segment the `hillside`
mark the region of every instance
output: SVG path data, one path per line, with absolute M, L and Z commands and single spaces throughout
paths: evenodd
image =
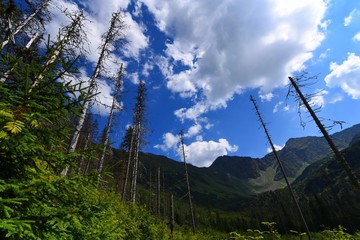
M 277 165 L 271 153 L 261 158 L 257 158 L 230 156 L 219 156 L 209 168 L 199 168 L 189 164 L 188 168 L 194 201 L 198 205 L 228 210 L 234 210 L 238 209 L 255 195 L 266 191 L 279 189 L 284 187 L 285 185 L 278 173 Z M 283 149 L 279 151 L 279 155 L 284 163 L 286 171 L 292 180 L 305 178 L 306 174 L 315 170 L 321 162 L 319 161 L 330 154 L 326 143 L 322 137 L 303 137 L 301 138 L 293 138 L 288 141 Z M 186 189 L 183 163 L 168 158 L 164 156 L 147 153 L 140 153 L 141 169 L 140 183 L 147 189 L 150 185 L 150 177 L 154 187 L 157 168 L 161 168 L 162 175 L 163 187 L 166 191 L 172 192 L 179 198 L 183 197 L 186 193 Z M 360 125 L 356 125 L 352 127 L 331 135 L 341 149 L 350 144 L 355 136 L 359 136 L 360 132 Z M 125 158 L 126 153 L 114 149 L 114 162 L 118 161 Z M 114 173 L 115 179 L 119 174 L 118 169 L 114 169 Z
M 322 230 L 321 226 L 334 227 L 341 225 L 351 231 L 355 231 L 359 228 L 360 222 L 360 197 L 357 191 L 351 183 L 337 161 L 337 160 L 331 157 L 327 157 L 319 161 L 313 163 L 306 168 L 293 184 L 293 188 L 297 192 L 301 207 L 308 223 L 313 230 Z M 267 221 L 274 221 L 280 224 L 282 231 L 289 231 L 289 229 L 302 229 L 297 212 L 293 210 L 295 206 L 291 198 L 287 188 L 267 192 L 259 195 L 245 208 L 240 213 L 252 218 L 260 214 Z M 355 174 L 360 177 L 360 140 L 356 137 L 349 147 L 343 150 L 344 155 Z

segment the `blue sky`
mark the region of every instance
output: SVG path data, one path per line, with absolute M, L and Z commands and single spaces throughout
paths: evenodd
M 101 42 L 100 37 L 107 27 L 113 11 L 121 9 L 127 26 L 124 31 L 128 44 L 113 52 L 107 66 L 109 72 L 115 72 L 119 62 L 125 63 L 124 89 L 121 100 L 125 109 L 118 113 L 111 139 L 115 147 L 119 145 L 126 127 L 131 123 L 132 110 L 138 81 L 144 80 L 148 89 L 146 119 L 146 126 L 150 131 L 144 151 L 164 155 L 180 161 L 178 132 L 184 129 L 187 161 L 197 166 L 209 166 L 219 155 L 233 155 L 261 157 L 267 153 L 268 145 L 249 98 L 251 94 L 258 99 L 258 104 L 275 144 L 281 149 L 289 138 L 320 134 L 312 122 L 308 122 L 305 129 L 301 127 L 294 98 L 286 99 L 288 81 L 287 77 L 306 70 L 310 75 L 318 75 L 317 83 L 304 91 L 309 93 L 321 90 L 323 94 L 312 99 L 312 105 L 323 106 L 319 116 L 347 122 L 343 127 L 349 127 L 360 122 L 360 2 L 356 0 L 286 0 L 228 0 L 224 1 L 212 0 L 189 1 L 185 0 L 111 0 L 99 0 L 71 2 L 64 0 L 55 3 L 58 7 L 51 7 L 54 14 L 53 22 L 48 25 L 48 32 L 54 36 L 57 28 L 66 20 L 57 9 L 66 8 L 74 10 L 84 8 L 90 20 L 87 24 L 89 44 L 88 65 L 82 69 L 82 79 L 88 78 L 90 66 L 97 61 L 97 48 Z M 110 105 L 113 88 L 111 83 L 99 79 L 100 86 L 98 100 Z M 92 111 L 99 116 L 101 124 L 106 121 L 107 109 L 95 104 Z M 341 131 L 340 127 L 335 127 L 332 131 Z M 309 120 L 304 112 L 303 119 Z

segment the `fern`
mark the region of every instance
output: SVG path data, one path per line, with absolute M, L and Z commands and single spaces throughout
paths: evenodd
M 17 134 L 21 132 L 24 126 L 24 123 L 18 120 L 10 122 L 7 122 L 3 128 L 13 134 Z

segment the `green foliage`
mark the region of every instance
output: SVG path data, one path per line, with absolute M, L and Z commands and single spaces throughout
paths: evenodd
M 65 178 L 53 175 L 49 175 L 38 179 L 33 179 L 25 183 L 7 184 L 1 180 L 1 196 L 5 197 L 0 199 L 1 214 L 0 229 L 0 236 L 10 239 L 110 239 L 168 239 L 168 231 L 166 225 L 153 217 L 141 207 L 129 206 L 122 204 L 119 196 L 106 192 L 99 191 L 95 180 L 96 176 L 90 178 L 80 177 Z M 11 195 L 17 198 L 6 198 Z

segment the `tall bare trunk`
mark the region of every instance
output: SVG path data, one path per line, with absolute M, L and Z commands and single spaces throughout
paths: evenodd
M 139 161 L 138 156 L 139 152 L 140 140 L 141 124 L 140 121 L 134 129 L 135 131 L 136 129 L 135 136 L 135 146 L 134 150 L 133 169 L 132 177 L 131 194 L 131 202 L 134 203 L 135 203 L 136 199 L 137 183 L 138 171 Z
M 51 0 L 44 0 L 46 1 L 42 1 L 32 14 L 31 14 L 24 20 L 20 22 L 20 24 L 16 27 L 14 31 L 9 34 L 6 40 L 2 42 L 0 50 L 2 50 L 14 37 L 17 34 L 27 26 L 31 20 L 35 19 L 36 16 L 43 10 L 47 8 L 47 6 Z
M 88 145 L 90 141 L 91 136 L 91 132 L 89 132 L 86 137 L 84 146 L 83 150 L 87 150 Z M 79 161 L 78 170 L 78 174 L 80 174 L 82 166 L 84 161 L 84 157 L 82 156 L 81 156 Z
M 156 194 L 156 211 L 157 217 L 160 217 L 160 213 L 161 203 L 160 198 L 161 200 L 161 176 L 160 178 L 161 174 L 161 170 L 159 167 L 157 170 L 157 184 L 156 191 L 157 189 Z
M 130 167 L 132 162 L 132 156 L 133 152 L 132 151 L 134 143 L 134 128 L 133 126 L 131 137 L 129 149 L 128 155 L 129 153 L 127 164 L 124 180 L 123 184 L 122 195 L 122 201 L 125 202 L 126 200 L 127 190 L 129 178 L 130 171 Z
M 104 159 L 106 152 L 107 146 L 109 142 L 109 136 L 112 124 L 113 115 L 117 107 L 117 99 L 119 94 L 121 90 L 122 83 L 123 65 L 122 63 L 121 65 L 118 77 L 116 81 L 115 92 L 113 98 L 112 105 L 111 105 L 109 117 L 106 127 L 104 145 L 103 149 L 100 156 L 99 161 L 98 171 L 99 175 L 101 175 L 103 167 Z
M 120 13 L 113 13 L 109 29 L 105 35 L 104 41 L 101 50 L 97 63 L 92 76 L 89 80 L 89 87 L 85 97 L 85 99 L 79 119 L 75 128 L 75 131 L 71 140 L 68 150 L 70 152 L 74 152 L 76 148 L 81 130 L 83 126 L 86 115 L 89 107 L 90 99 L 94 94 L 96 86 L 96 81 L 104 67 L 104 65 L 112 44 L 124 26 L 122 22 Z M 64 170 L 61 173 L 62 176 L 66 176 L 70 166 L 66 166 Z
M 170 199 L 170 228 L 171 236 L 172 236 L 174 229 L 175 222 L 174 209 L 174 204 L 173 195 L 171 192 Z
M 353 172 L 348 163 L 341 152 L 337 147 L 329 135 L 324 126 L 318 118 L 308 102 L 306 98 L 302 93 L 300 89 L 296 83 L 295 79 L 291 77 L 289 77 L 289 79 L 296 92 L 308 111 L 323 135 L 328 143 L 328 144 L 334 153 L 341 166 L 342 166 L 354 186 L 358 191 L 360 194 L 360 183 L 358 179 L 354 173 Z
M 282 174 L 286 182 L 287 186 L 294 201 L 296 205 L 297 209 L 307 233 L 309 240 L 313 239 L 310 232 L 306 221 L 304 217 L 301 209 L 297 199 L 293 190 L 286 174 L 282 163 L 278 155 L 271 138 L 266 126 L 260 113 L 257 105 L 255 99 L 251 95 L 251 100 L 253 104 L 259 119 L 261 123 L 269 143 L 272 149 L 272 151 L 275 157 L 280 168 Z
M 189 201 L 189 206 L 191 217 L 192 229 L 194 235 L 196 233 L 195 222 L 195 216 L 192 203 L 192 197 L 190 188 L 189 177 L 187 167 L 185 151 L 184 140 L 183 131 L 181 131 L 180 134 L 180 138 L 182 149 L 183 160 L 184 162 L 185 174 L 187 186 Z
M 32 84 L 29 88 L 28 93 L 30 94 L 32 91 L 40 82 L 44 77 L 44 73 L 49 70 L 49 68 L 60 56 L 60 54 L 64 48 L 72 39 L 73 38 L 81 38 L 81 36 L 77 36 L 75 35 L 80 33 L 79 32 L 81 28 L 83 20 L 85 19 L 83 11 L 80 11 L 69 26 L 64 28 L 65 29 L 65 33 L 61 40 L 57 43 L 55 48 L 49 57 L 44 65 L 42 70 L 39 75 L 35 78 Z

